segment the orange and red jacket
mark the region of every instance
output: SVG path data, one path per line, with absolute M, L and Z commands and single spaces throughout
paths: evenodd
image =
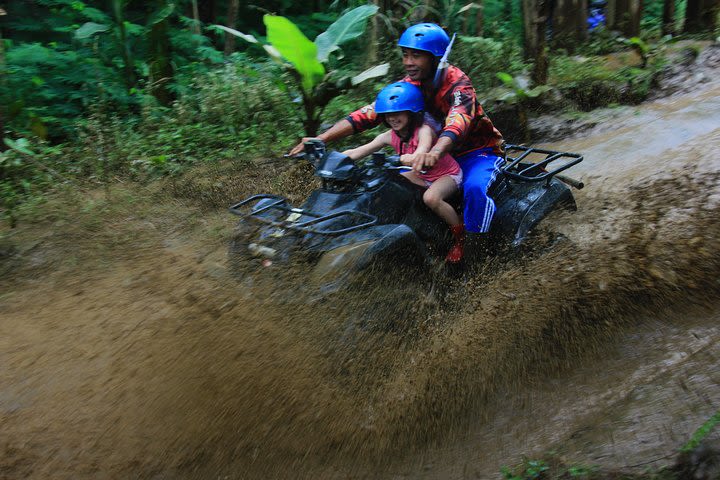
M 502 136 L 485 114 L 476 97 L 474 89 L 467 75 L 459 69 L 451 65 L 447 69 L 443 82 L 431 98 L 432 92 L 423 91 L 425 99 L 425 109 L 436 119 L 445 119 L 440 136 L 450 137 L 454 143 L 452 155 L 457 157 L 470 151 L 482 148 L 492 148 L 494 153 L 501 155 Z M 374 111 L 374 102 L 350 114 L 347 119 L 352 125 L 356 133 L 378 126 L 382 122 Z M 412 81 L 409 77 L 405 77 L 402 81 L 410 83 L 422 88 L 420 82 Z

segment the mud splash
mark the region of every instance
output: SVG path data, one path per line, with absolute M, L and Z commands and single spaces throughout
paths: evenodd
M 693 167 L 692 162 L 720 144 L 720 132 L 712 130 L 695 133 L 695 144 L 666 152 L 674 160 L 660 175 L 649 170 L 652 158 L 642 157 L 640 171 L 616 163 L 584 174 L 612 178 L 578 194 L 579 212 L 550 219 L 544 227 L 551 233 L 563 233 L 567 239 L 549 251 L 529 251 L 523 257 L 495 259 L 451 281 L 434 272 L 381 268 L 357 281 L 351 290 L 326 299 L 287 290 L 271 274 L 254 283 L 239 282 L 226 270 L 225 245 L 204 245 L 201 232 L 189 237 L 178 236 L 171 227 L 161 228 L 158 243 L 115 259 L 102 271 L 80 267 L 24 281 L 22 289 L 9 286 L 0 299 L 0 478 L 113 478 L 129 476 L 169 478 L 376 477 L 402 469 L 412 477 L 444 475 L 397 467 L 495 421 L 499 413 L 513 428 L 513 400 L 546 375 L 570 371 L 570 366 L 594 352 L 599 355 L 627 327 L 664 312 L 704 307 L 717 312 L 720 265 L 720 177 L 715 162 Z M 284 275 L 302 282 L 305 271 L 293 270 Z M 491 465 L 505 460 L 487 457 L 477 462 Z M 600 160 L 611 148 L 593 150 Z
M 472 272 L 440 290 L 433 278 L 392 277 L 386 272 L 334 300 L 280 299 L 266 288 L 238 290 L 227 273 L 217 269 L 225 252 L 213 251 L 200 261 L 185 246 L 166 249 L 160 258 L 142 254 L 95 280 L 59 278 L 50 290 L 46 281 L 4 299 L 1 331 L 3 472 L 5 476 L 81 476 L 137 474 L 144 476 L 346 476 L 356 472 L 385 471 L 391 459 L 458 435 L 484 415 L 500 393 L 519 389 L 536 374 L 560 369 L 641 315 L 689 303 L 702 304 L 717 298 L 720 244 L 718 174 L 697 177 L 680 176 L 629 185 L 598 197 L 586 196 L 580 214 L 555 220 L 551 227 L 565 226 L 570 241 L 540 256 L 532 255 Z M 381 323 L 366 329 L 368 314 Z M 399 329 L 398 324 L 410 320 L 415 323 Z M 586 233 L 575 237 L 573 228 Z

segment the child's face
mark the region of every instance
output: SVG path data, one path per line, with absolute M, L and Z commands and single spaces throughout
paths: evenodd
M 396 132 L 401 131 L 406 129 L 409 123 L 409 116 L 408 112 L 404 111 L 402 112 L 394 112 L 385 114 L 385 119 L 389 126 Z

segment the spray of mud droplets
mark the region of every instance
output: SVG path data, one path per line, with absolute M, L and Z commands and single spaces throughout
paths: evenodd
M 147 409 L 142 425 L 155 426 L 153 435 L 166 436 L 166 455 L 188 455 L 171 463 L 201 468 L 199 472 L 236 472 L 240 467 L 251 476 L 288 472 L 331 472 L 336 461 L 351 472 L 356 462 L 378 466 L 385 458 L 426 445 L 462 428 L 473 416 L 477 417 L 499 389 L 531 379 L 534 371 L 559 367 L 640 312 L 684 302 L 701 302 L 718 290 L 720 222 L 713 198 L 719 175 L 706 175 L 700 180 L 681 177 L 628 186 L 602 198 L 586 198 L 583 212 L 554 219 L 550 227 L 582 228 L 587 234 L 561 242 L 545 253 L 498 261 L 438 287 L 437 275 L 381 265 L 354 282 L 350 289 L 319 299 L 295 289 L 292 296 L 279 278 L 244 285 L 243 299 L 226 311 L 213 313 L 211 324 L 195 324 L 171 369 L 188 375 L 167 399 L 167 382 L 178 381 L 169 376 L 161 382 L 164 398 L 154 403 L 165 410 Z M 607 215 L 607 205 L 622 205 L 626 212 Z M 302 276 L 301 272 L 285 272 L 285 277 Z
M 27 297 L 33 308 L 21 309 L 17 300 L 2 307 L 23 334 L 14 333 L 12 345 L 2 345 L 4 397 L 0 399 L 0 447 L 7 453 L 3 467 L 17 476 L 113 476 L 248 477 L 345 477 L 383 467 L 394 458 L 459 432 L 501 393 L 533 378 L 534 372 L 558 368 L 641 313 L 689 302 L 702 303 L 716 298 L 720 269 L 719 174 L 709 173 L 639 181 L 609 191 L 584 193 L 579 212 L 550 219 L 545 228 L 568 237 L 545 251 L 546 243 L 521 258 L 505 255 L 457 278 L 448 279 L 435 272 L 380 265 L 332 295 L 320 296 L 302 287 L 307 280 L 302 262 L 283 271 L 245 265 L 254 280 L 204 269 L 204 262 L 180 251 L 143 253 L 89 286 L 87 278 Z M 43 336 L 42 354 L 28 359 L 22 353 L 47 329 L 53 334 Z M 28 432 L 38 432 L 32 445 L 20 442 Z M 47 446 L 64 445 L 60 452 Z M 63 387 L 52 388 L 63 377 Z

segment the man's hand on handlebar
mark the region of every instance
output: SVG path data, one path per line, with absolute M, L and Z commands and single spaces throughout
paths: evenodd
M 430 152 L 426 153 L 421 153 L 413 154 L 412 165 L 414 171 L 419 172 L 422 170 L 428 170 L 433 167 L 439 159 L 439 154 L 435 152 Z
M 399 161 L 401 165 L 411 167 L 413 166 L 415 157 L 415 154 L 404 154 L 399 157 Z
M 339 139 L 344 138 L 354 133 L 353 125 L 346 119 L 342 119 L 326 131 L 315 137 L 305 137 L 294 147 L 290 150 L 289 155 L 295 155 L 304 151 L 304 143 L 311 140 L 320 140 L 326 143 L 326 144 Z
M 298 144 L 289 151 L 288 156 L 293 157 L 304 152 L 304 146 L 305 142 L 307 142 L 311 140 L 317 140 L 320 138 L 318 137 L 303 137 L 299 144 Z

